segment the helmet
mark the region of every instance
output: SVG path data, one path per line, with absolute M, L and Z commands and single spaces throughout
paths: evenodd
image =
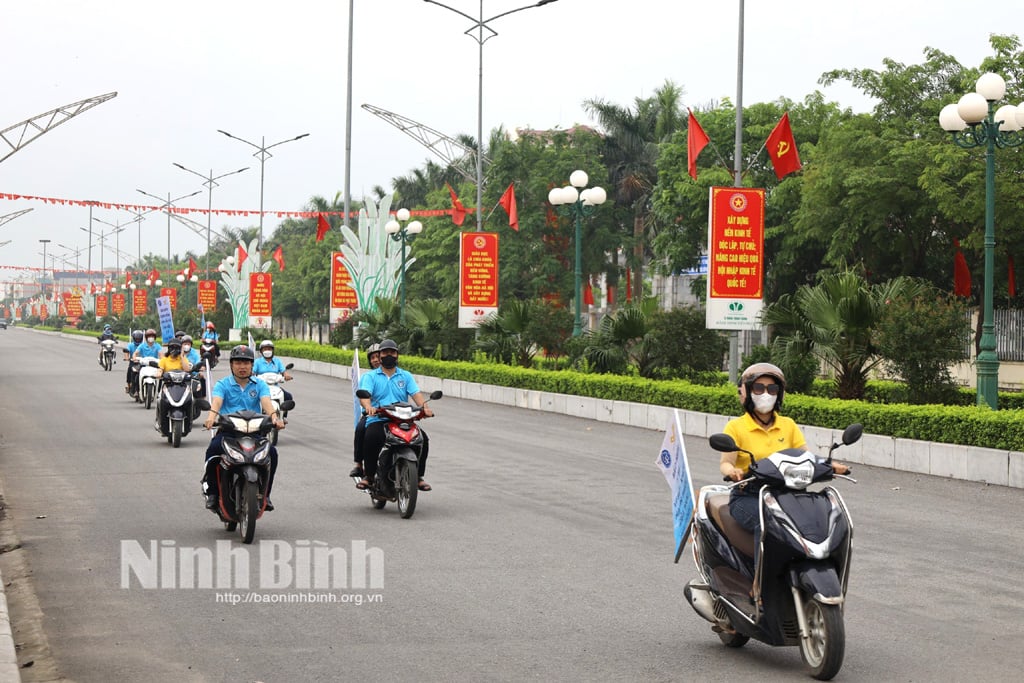
M 380 351 L 389 350 L 393 350 L 397 352 L 399 348 L 395 341 L 389 339 L 385 339 L 380 342 L 378 350 Z
M 258 348 L 262 351 L 265 347 L 266 348 L 274 349 L 274 341 L 268 339 L 261 341 Z
M 155 338 L 156 336 L 156 332 L 154 329 L 150 328 L 145 331 L 145 336 L 147 337 L 151 336 Z
M 104 331 L 107 332 L 111 331 L 112 329 L 111 325 L 109 324 L 105 324 L 104 327 Z
M 174 348 L 181 349 L 182 344 L 181 340 L 175 337 L 171 337 L 165 344 L 168 349 Z
M 187 343 L 188 344 L 192 344 L 193 342 L 193 338 L 189 335 L 186 334 L 181 337 L 181 343 L 183 344 Z
M 232 361 L 240 360 L 254 362 L 255 358 L 253 351 L 249 346 L 243 344 L 233 347 L 229 355 L 229 360 Z
M 184 331 L 180 330 L 176 330 L 174 334 L 174 337 L 180 340 L 185 335 Z
M 757 378 L 765 375 L 772 376 L 779 385 L 779 391 L 776 399 L 775 410 L 781 409 L 785 391 L 786 382 L 784 373 L 779 367 L 771 363 L 755 363 L 744 370 L 741 375 L 739 383 L 743 389 L 742 393 L 744 409 L 749 412 L 753 411 L 753 401 L 751 393 L 752 385 Z
M 132 332 L 132 340 L 137 344 L 143 342 L 144 334 L 142 330 L 136 330 Z
M 213 322 L 211 321 L 206 323 L 206 329 L 212 330 L 215 329 L 215 326 Z
M 374 343 L 369 346 L 366 351 L 368 357 L 374 354 L 379 354 L 380 350 L 380 343 Z

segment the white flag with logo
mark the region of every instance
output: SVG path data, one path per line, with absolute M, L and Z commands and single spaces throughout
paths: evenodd
M 659 454 L 655 462 L 668 482 L 672 495 L 673 524 L 675 539 L 676 554 L 675 558 L 677 562 L 689 535 L 695 509 L 693 489 L 682 433 L 680 418 L 677 410 L 673 410 L 670 416 Z

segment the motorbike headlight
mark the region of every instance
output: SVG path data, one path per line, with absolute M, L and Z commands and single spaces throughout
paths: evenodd
M 785 484 L 788 488 L 801 490 L 806 489 L 813 479 L 814 469 L 814 463 L 808 460 L 798 463 L 784 463 L 780 465 L 779 469 L 784 478 Z
M 227 444 L 225 441 L 224 446 L 224 451 L 229 458 L 240 463 L 245 462 L 245 457 L 243 452 L 233 444 Z
M 254 455 L 253 462 L 256 463 L 260 463 L 268 458 L 270 451 L 270 446 L 271 445 L 267 444 Z

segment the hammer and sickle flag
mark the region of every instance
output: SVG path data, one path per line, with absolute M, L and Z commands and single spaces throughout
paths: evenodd
M 766 147 L 778 179 L 780 180 L 785 176 L 802 168 L 787 112 L 786 112 L 771 132 L 766 143 Z

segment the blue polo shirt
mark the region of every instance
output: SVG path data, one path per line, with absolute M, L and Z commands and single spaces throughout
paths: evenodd
M 138 346 L 133 340 L 127 344 L 125 348 L 125 352 L 130 356 L 132 355 Z
M 280 359 L 275 356 L 268 360 L 261 356 L 255 360 L 253 368 L 253 374 L 258 375 L 270 372 L 275 372 L 283 375 L 285 371 L 285 365 Z
M 376 407 L 401 402 L 408 402 L 409 398 L 420 391 L 419 387 L 411 374 L 397 367 L 391 378 L 385 374 L 383 368 L 379 367 L 364 374 L 360 377 L 359 388 L 371 392 L 371 406 Z M 367 424 L 386 420 L 382 417 L 367 416 Z
M 144 342 L 135 349 L 138 351 L 140 357 L 149 357 L 158 358 L 162 347 L 160 344 L 155 342 L 151 345 L 145 342 Z
M 221 414 L 225 414 L 247 410 L 255 412 L 262 412 L 260 398 L 270 395 L 269 387 L 264 381 L 252 376 L 244 389 L 238 383 L 232 373 L 216 382 L 212 392 L 212 396 L 221 398 L 223 402 L 220 410 Z
M 192 365 L 194 370 L 198 371 L 200 368 L 201 359 L 200 354 L 194 347 L 189 350 L 188 354 L 184 354 Z

